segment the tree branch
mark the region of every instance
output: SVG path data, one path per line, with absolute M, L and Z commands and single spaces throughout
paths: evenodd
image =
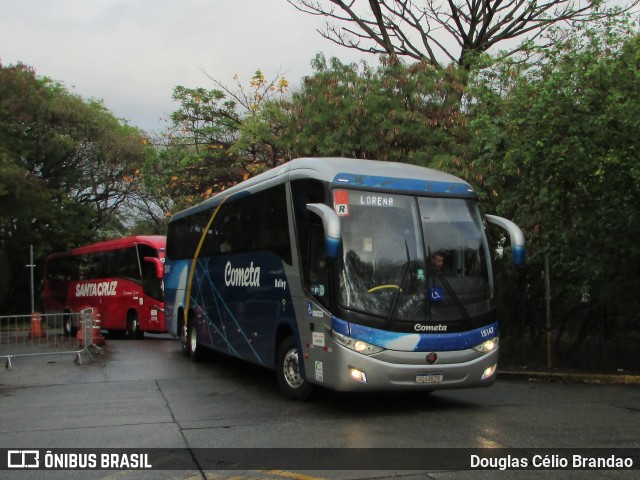
M 384 53 L 392 57 L 403 56 L 418 60 L 426 60 L 437 68 L 441 67 L 442 58 L 465 65 L 464 59 L 470 52 L 483 53 L 501 43 L 519 41 L 520 45 L 529 40 L 534 40 L 553 25 L 565 24 L 565 28 L 570 28 L 570 22 L 609 17 L 613 17 L 638 10 L 640 0 L 627 0 L 623 5 L 617 0 L 603 0 L 597 3 L 589 0 L 366 0 L 349 0 L 286 0 L 300 11 L 325 18 L 327 22 L 320 35 L 337 44 L 364 52 L 377 54 Z M 509 46 L 514 54 L 521 52 L 523 47 L 513 47 Z

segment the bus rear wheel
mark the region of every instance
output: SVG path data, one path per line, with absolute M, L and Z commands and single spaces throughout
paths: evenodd
M 299 353 L 295 342 L 292 336 L 287 336 L 280 344 L 278 348 L 276 368 L 276 373 L 279 386 L 283 393 L 288 397 L 299 400 L 305 400 L 309 398 L 313 389 L 313 385 L 308 382 L 303 376 L 300 367 Z

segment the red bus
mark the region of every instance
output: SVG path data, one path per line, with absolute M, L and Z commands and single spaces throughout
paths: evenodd
M 132 236 L 125 238 L 105 241 L 77 248 L 67 252 L 50 254 L 47 259 L 44 292 L 44 308 L 47 313 L 74 313 L 88 307 L 97 308 L 100 313 L 102 328 L 113 332 L 124 332 L 128 338 L 135 339 L 142 338 L 145 332 L 162 333 L 167 331 L 164 319 L 163 282 L 166 236 Z M 73 334 L 78 328 L 72 315 L 64 317 L 64 334 Z

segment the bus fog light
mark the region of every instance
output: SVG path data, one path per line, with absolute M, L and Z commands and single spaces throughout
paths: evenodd
M 484 380 L 490 377 L 495 373 L 497 366 L 497 364 L 495 364 L 485 369 L 481 378 L 483 380 Z
M 355 380 L 363 383 L 367 383 L 367 378 L 365 372 L 364 372 L 353 367 L 349 367 L 349 371 L 351 378 Z
M 492 352 L 498 348 L 499 338 L 495 337 L 486 341 L 472 348 L 481 353 L 486 354 Z

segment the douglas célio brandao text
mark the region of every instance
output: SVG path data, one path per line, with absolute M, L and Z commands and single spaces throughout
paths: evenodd
M 517 456 L 513 455 L 497 456 L 483 456 L 475 454 L 470 455 L 470 465 L 471 469 L 487 469 L 498 470 L 521 469 L 573 469 L 588 470 L 592 469 L 596 470 L 605 469 L 634 469 L 634 459 L 629 457 L 619 456 L 614 454 L 603 456 L 587 456 L 580 454 L 537 454 L 530 456 Z

